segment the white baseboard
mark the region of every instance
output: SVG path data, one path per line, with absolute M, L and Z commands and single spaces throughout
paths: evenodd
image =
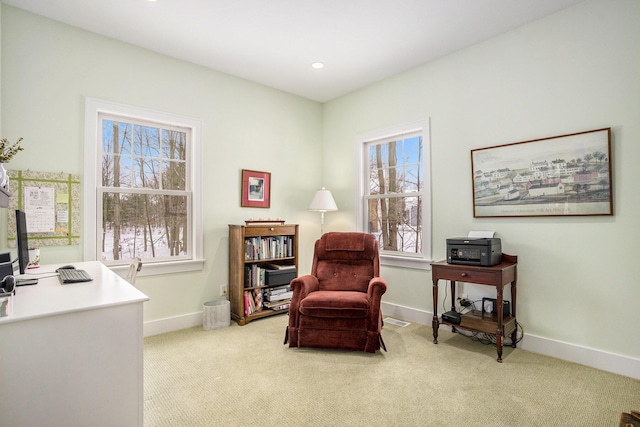
M 636 379 L 640 379 L 640 360 L 634 358 L 564 342 L 525 333 L 525 337 L 521 343 L 522 348 L 529 351 L 561 359 L 584 365 Z
M 640 380 L 640 360 L 630 357 L 599 350 L 525 333 L 523 340 L 519 343 L 518 347 L 528 351 L 580 364 Z M 381 307 L 384 315 L 424 325 L 431 325 L 433 313 L 412 308 L 383 302 Z
M 381 309 L 384 315 L 399 319 L 424 325 L 431 325 L 433 313 L 404 306 L 387 303 L 383 301 L 381 303 Z
M 143 333 L 144 337 L 156 335 L 189 328 L 202 325 L 203 319 L 203 312 L 195 312 L 189 314 L 145 322 L 143 326 Z

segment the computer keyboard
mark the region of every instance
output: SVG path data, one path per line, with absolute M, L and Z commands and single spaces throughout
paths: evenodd
M 91 281 L 93 280 L 86 271 L 82 270 L 74 269 L 59 269 L 58 272 L 59 276 L 58 276 L 61 284 L 65 284 L 83 282 Z

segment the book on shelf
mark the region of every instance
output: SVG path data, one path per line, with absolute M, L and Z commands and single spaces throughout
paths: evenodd
M 245 266 L 244 271 L 244 287 L 248 288 L 260 286 L 264 286 L 266 282 L 266 269 L 256 264 Z
M 244 308 L 245 316 L 249 316 L 254 313 L 262 311 L 264 304 L 264 300 L 261 288 L 260 289 L 250 290 L 244 291 Z
M 250 308 L 249 310 L 250 314 L 254 313 L 256 310 L 255 301 L 251 292 L 250 292 L 248 296 Z
M 250 309 L 251 311 L 249 300 L 249 293 L 250 292 L 246 291 L 244 293 L 244 308 L 245 316 L 249 316 L 251 313 Z
M 263 295 L 262 290 L 258 289 L 253 291 L 253 297 L 255 305 L 255 311 L 259 311 L 258 312 L 262 311 L 263 305 Z
M 245 260 L 265 260 L 270 259 L 292 257 L 293 255 L 293 236 L 267 236 L 265 237 L 251 237 L 245 238 L 244 246 Z

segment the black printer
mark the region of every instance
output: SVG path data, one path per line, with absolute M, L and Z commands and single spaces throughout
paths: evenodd
M 501 238 L 461 237 L 449 238 L 446 241 L 447 247 L 446 251 L 447 255 L 447 262 L 451 264 L 456 264 L 482 266 L 493 266 L 501 263 L 502 258 L 501 243 Z

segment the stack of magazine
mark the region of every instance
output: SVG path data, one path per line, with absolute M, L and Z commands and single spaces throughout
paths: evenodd
M 268 288 L 264 290 L 264 307 L 273 310 L 277 310 L 288 309 L 290 304 L 290 300 L 292 296 L 293 292 L 291 289 L 290 285 L 282 285 L 284 286 L 279 286 Z

